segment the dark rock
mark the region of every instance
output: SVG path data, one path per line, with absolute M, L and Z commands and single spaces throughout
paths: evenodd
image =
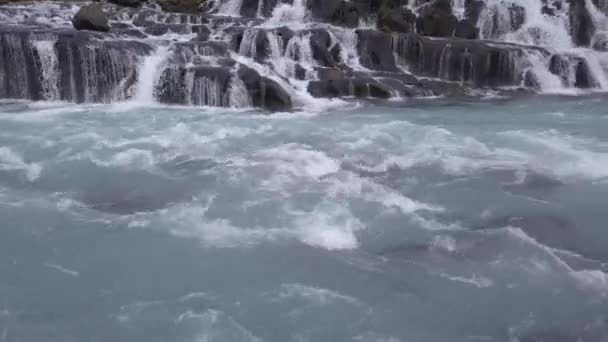
M 295 67 L 295 73 L 294 77 L 299 80 L 305 80 L 307 77 L 307 70 L 300 65 L 301 64 L 296 64 Z
M 350 78 L 348 79 L 332 79 L 321 81 L 312 81 L 309 83 L 308 90 L 310 94 L 316 97 L 326 97 L 330 98 L 337 97 L 352 96 L 362 98 L 368 97 L 379 98 L 388 98 L 392 96 L 390 90 L 372 78 Z
M 230 85 L 232 74 L 231 69 L 223 67 L 199 66 L 188 68 L 181 66 L 176 66 L 164 70 L 161 76 L 156 92 L 157 97 L 161 103 L 198 105 L 219 106 L 228 107 L 230 103 L 229 94 Z M 187 81 L 187 74 L 193 80 Z
M 209 29 L 207 25 L 193 25 L 192 28 L 192 33 L 196 33 L 197 37 L 193 39 L 195 40 L 200 41 L 207 41 L 209 38 L 211 34 L 211 30 Z
M 434 2 L 423 6 L 420 10 L 420 15 L 416 21 L 417 32 L 423 35 L 438 37 L 450 37 L 453 35 L 458 19 L 453 15 L 451 5 L 449 0 L 435 0 Z
M 514 31 L 518 30 L 522 27 L 525 22 L 526 15 L 524 7 L 516 5 L 511 5 L 508 9 L 509 13 L 511 28 Z
M 360 63 L 367 68 L 374 70 L 387 71 L 398 71 L 393 53 L 393 37 L 389 34 L 373 30 L 357 30 L 358 43 L 357 47 L 360 58 Z
M 81 7 L 77 13 L 72 20 L 73 26 L 78 30 L 87 30 L 105 32 L 109 31 L 110 29 L 107 16 L 103 10 L 101 4 L 91 4 L 86 6 Z
M 439 78 L 452 81 L 464 82 L 476 87 L 490 87 L 519 85 L 522 81 L 523 71 L 519 62 L 523 52 L 521 47 L 506 44 L 488 43 L 475 40 L 447 39 L 431 39 L 413 34 L 402 34 L 394 37 L 394 48 L 397 55 L 409 66 L 409 70 L 415 74 Z
M 336 68 L 318 68 L 317 71 L 318 78 L 321 80 L 330 80 L 341 79 L 345 78 L 349 76 L 345 70 L 343 70 Z
M 459 21 L 456 27 L 454 34 L 455 37 L 467 39 L 477 39 L 479 34 L 479 29 L 475 26 L 471 20 L 467 19 L 464 19 Z
M 591 15 L 586 7 L 585 0 L 568 0 L 570 5 L 569 15 L 570 25 L 570 32 L 573 42 L 578 46 L 589 46 L 592 38 L 595 32 L 595 27 Z
M 608 52 L 608 33 L 604 32 L 597 32 L 593 38 L 592 43 L 592 48 L 597 51 L 606 52 Z
M 310 31 L 310 44 L 313 57 L 321 66 L 332 67 L 338 66 L 340 59 L 340 49 L 338 44 L 332 46 L 331 35 L 324 29 L 315 29 Z
M 539 89 L 540 87 L 540 83 L 537 76 L 530 70 L 529 70 L 525 73 L 524 78 L 524 86 L 534 89 Z
M 204 6 L 205 0 L 157 0 L 160 6 L 163 10 L 167 12 L 188 13 L 193 13 L 201 11 L 201 7 Z
M 358 26 L 361 16 L 360 11 L 357 7 L 356 4 L 351 1 L 339 0 L 312 0 L 307 3 L 314 18 L 318 20 L 331 23 L 336 25 L 350 27 L 354 27 Z
M 575 87 L 583 89 L 595 87 L 596 85 L 588 65 L 586 61 L 582 60 L 576 64 L 575 71 Z
M 388 32 L 401 32 L 405 33 L 412 32 L 415 30 L 416 21 L 417 17 L 410 9 L 404 8 L 383 7 L 378 14 L 377 25 L 378 29 Z
M 107 0 L 111 3 L 122 6 L 131 7 L 138 7 L 142 5 L 142 4 L 146 2 L 146 0 Z
M 265 77 L 260 76 L 258 72 L 248 67 L 241 65 L 237 73 L 239 78 L 242 80 L 249 94 L 253 105 L 257 107 L 267 109 L 273 111 L 283 111 L 291 109 L 292 105 L 292 101 L 288 93 L 276 82 Z
M 465 3 L 465 18 L 469 20 L 474 23 L 477 23 L 481 14 L 485 7 L 485 3 L 481 0 L 466 0 Z
M 172 32 L 180 34 L 184 34 L 188 33 L 188 27 L 184 25 L 180 24 L 155 24 L 145 27 L 144 31 L 147 35 L 158 36 L 166 34 Z

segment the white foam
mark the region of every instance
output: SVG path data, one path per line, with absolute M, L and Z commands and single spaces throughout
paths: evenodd
M 159 46 L 157 50 L 150 55 L 144 58 L 142 63 L 138 71 L 138 80 L 135 88 L 136 92 L 134 98 L 134 102 L 138 104 L 150 104 L 156 102 L 154 95 L 154 90 L 158 79 L 162 72 L 162 66 L 166 61 L 169 55 L 169 48 L 165 46 Z
M 301 298 L 306 300 L 311 304 L 317 306 L 326 306 L 337 302 L 341 302 L 357 306 L 361 305 L 361 302 L 357 299 L 351 296 L 345 295 L 333 290 L 311 286 L 299 283 L 286 283 L 281 285 L 281 289 L 274 300 L 281 301 L 289 300 L 295 298 Z
M 208 309 L 203 312 L 197 312 L 189 310 L 179 315 L 175 321 L 176 324 L 193 324 L 197 327 L 199 332 L 195 338 L 195 342 L 214 342 L 231 341 L 254 342 L 262 342 L 262 340 L 236 321 L 234 318 L 222 311 L 212 309 Z
M 290 183 L 301 177 L 306 178 L 319 179 L 322 177 L 339 171 L 340 167 L 339 161 L 331 158 L 321 151 L 314 150 L 310 146 L 292 143 L 258 151 L 254 156 L 254 160 L 270 164 L 274 171 L 270 178 L 266 181 L 267 187 L 272 187 L 281 186 L 286 183 Z
M 553 174 L 559 177 L 566 178 L 577 178 L 597 180 L 608 177 L 608 145 L 598 141 L 581 139 L 570 136 L 557 131 L 530 132 L 528 131 L 519 130 L 515 131 L 508 131 L 500 133 L 500 135 L 521 143 L 525 144 L 531 148 L 528 164 L 543 173 Z
M 329 250 L 340 250 L 353 249 L 357 248 L 359 244 L 355 232 L 364 228 L 364 225 L 356 218 L 352 214 L 349 209 L 337 203 L 329 202 L 322 202 L 311 212 L 294 212 L 299 217 L 295 219 L 295 226 L 301 241 L 313 247 L 320 247 Z
M 454 276 L 445 275 L 446 278 L 450 280 L 467 284 L 472 285 L 478 288 L 486 288 L 491 287 L 493 286 L 493 282 L 488 278 L 481 276 L 474 275 L 470 277 Z
M 75 277 L 77 277 L 79 276 L 79 272 L 62 266 L 54 263 L 53 263 L 48 262 L 44 264 L 45 266 L 58 271 L 65 274 Z
M 42 166 L 38 163 L 27 163 L 23 160 L 22 156 L 8 147 L 0 147 L 0 170 L 19 170 L 24 171 L 26 177 L 31 183 L 39 178 L 42 171 Z

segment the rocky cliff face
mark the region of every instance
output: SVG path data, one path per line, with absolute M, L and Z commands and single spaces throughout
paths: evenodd
M 445 95 L 462 96 L 489 92 L 606 90 L 608 66 L 608 7 L 603 0 L 226 0 L 161 0 L 157 2 L 136 0 L 114 0 L 90 5 L 86 2 L 13 2 L 0 6 L 0 98 L 14 98 L 79 102 L 148 101 L 187 105 L 230 106 L 255 106 L 275 111 L 307 106 L 318 98 L 380 98 Z

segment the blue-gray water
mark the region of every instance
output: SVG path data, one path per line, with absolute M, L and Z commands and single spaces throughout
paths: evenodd
M 249 111 L 164 107 L 141 108 L 127 104 L 79 105 L 6 101 L 0 104 L 0 341 L 48 342 L 123 341 L 413 341 L 418 342 L 467 341 L 604 342 L 608 336 L 608 104 L 604 98 L 541 98 L 450 103 L 434 99 L 417 103 L 369 106 L 314 114 L 296 113 L 269 115 Z

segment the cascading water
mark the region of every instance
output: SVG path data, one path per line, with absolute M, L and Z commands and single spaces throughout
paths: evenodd
M 161 74 L 163 65 L 166 61 L 169 55 L 170 48 L 166 46 L 159 46 L 151 55 L 144 57 L 138 72 L 138 77 L 136 85 L 136 92 L 133 100 L 138 103 L 146 104 L 155 103 L 155 99 L 154 92 L 157 81 Z

